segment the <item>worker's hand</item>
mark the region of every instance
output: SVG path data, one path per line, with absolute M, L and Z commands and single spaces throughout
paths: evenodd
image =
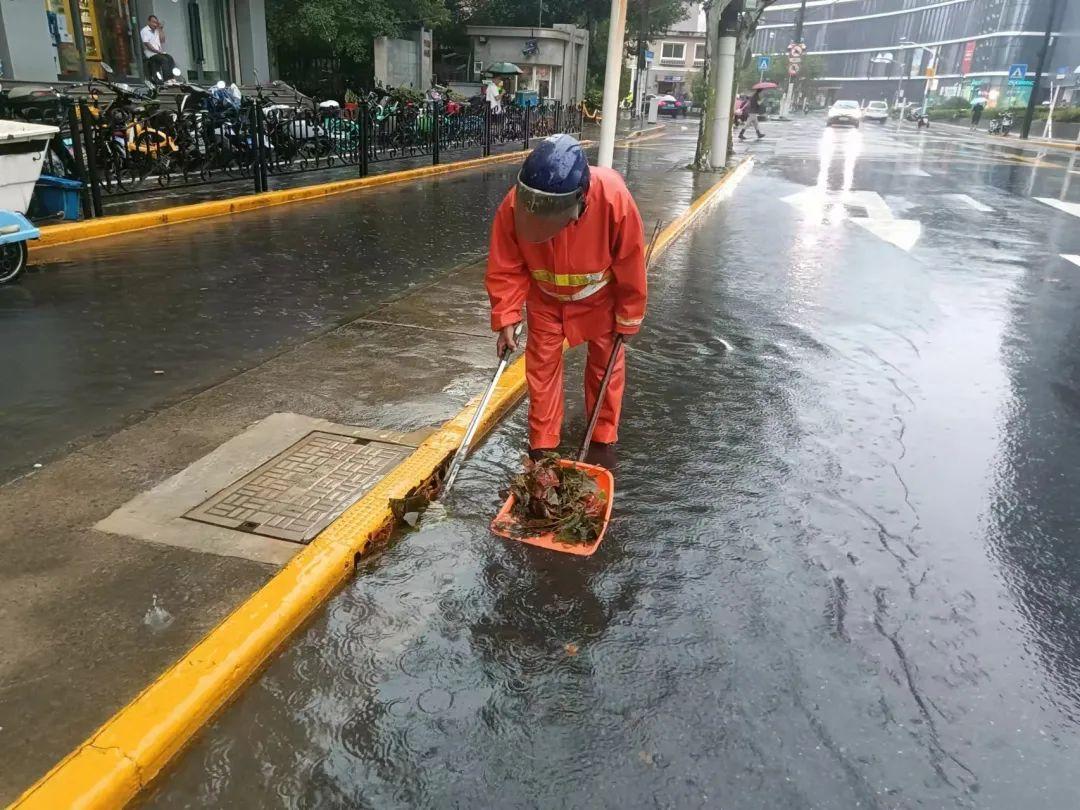
M 508 348 L 511 352 L 516 350 L 518 346 L 518 341 L 515 333 L 518 328 L 518 324 L 512 324 L 503 327 L 499 332 L 497 343 L 497 356 L 501 357 Z

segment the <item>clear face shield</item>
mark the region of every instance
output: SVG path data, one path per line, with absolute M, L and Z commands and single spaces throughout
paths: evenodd
M 560 194 L 543 192 L 530 188 L 519 181 L 516 187 L 516 196 L 514 209 L 515 229 L 518 238 L 529 243 L 542 243 L 552 238 L 566 226 L 580 217 L 583 206 L 583 194 L 580 189 Z

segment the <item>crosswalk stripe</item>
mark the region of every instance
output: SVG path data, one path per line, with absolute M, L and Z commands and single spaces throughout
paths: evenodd
M 1080 267 L 1080 254 L 1059 254 L 1062 258 Z
M 1041 197 L 1033 198 L 1045 204 L 1080 218 L 1080 203 L 1075 203 L 1051 198 Z
M 950 199 L 963 203 L 976 210 L 982 212 L 993 212 L 992 208 L 976 200 L 967 194 L 955 193 L 943 195 Z

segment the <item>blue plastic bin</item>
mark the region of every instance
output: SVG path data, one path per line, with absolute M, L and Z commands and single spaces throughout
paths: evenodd
M 43 175 L 37 181 L 30 208 L 30 214 L 32 219 L 49 219 L 78 220 L 80 212 L 80 193 L 83 185 L 80 181 Z

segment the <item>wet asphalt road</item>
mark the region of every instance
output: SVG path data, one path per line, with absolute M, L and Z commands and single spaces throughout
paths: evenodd
M 270 357 L 358 317 L 485 254 L 492 212 L 513 181 L 519 164 L 505 164 L 486 169 L 226 217 L 49 250 L 19 284 L 0 287 L 0 345 L 11 347 L 0 359 L 0 485 L 63 453 L 252 367 Z M 643 212 L 660 216 L 683 209 L 700 183 L 672 171 L 686 161 L 686 146 L 668 155 L 620 149 L 616 161 L 640 199 Z
M 583 562 L 492 538 L 486 529 L 525 440 L 523 408 L 487 441 L 461 475 L 446 521 L 412 533 L 375 558 L 182 760 L 147 803 L 153 807 L 489 807 L 962 808 L 1077 807 L 1080 802 L 1080 554 L 1075 543 L 1080 509 L 1074 466 L 1080 455 L 1080 384 L 1076 344 L 1080 268 L 1060 256 L 1080 253 L 1077 217 L 1032 198 L 1061 194 L 1069 154 L 995 156 L 953 137 L 822 130 L 818 121 L 793 124 L 790 138 L 751 145 L 763 161 L 737 192 L 680 239 L 654 270 L 647 327 L 629 350 L 630 387 L 618 466 L 616 516 L 598 555 Z M 569 445 L 585 420 L 575 412 L 566 431 Z

